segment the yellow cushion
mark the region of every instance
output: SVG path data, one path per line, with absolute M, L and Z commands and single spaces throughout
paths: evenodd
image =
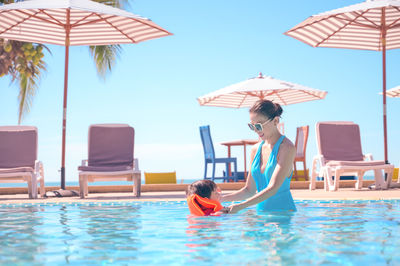
M 304 175 L 304 170 L 297 170 L 297 174 L 300 176 L 297 178 L 297 180 L 293 177 L 292 180 L 293 181 L 306 181 Z M 307 176 L 309 176 L 308 173 L 309 173 L 309 169 L 307 169 Z M 294 176 L 295 173 L 293 169 L 293 176 Z
M 154 173 L 144 172 L 145 178 L 145 184 L 176 184 L 177 182 L 176 176 L 176 172 L 172 172 Z
M 399 168 L 394 168 L 393 177 L 392 175 L 392 180 L 398 180 L 399 174 Z

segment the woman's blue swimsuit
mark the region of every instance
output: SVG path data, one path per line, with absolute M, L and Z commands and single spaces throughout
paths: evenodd
M 261 162 L 260 160 L 262 148 L 264 141 L 262 141 L 258 148 L 258 149 L 252 164 L 251 171 L 252 176 L 256 184 L 257 190 L 259 192 L 266 188 L 268 185 L 277 163 L 277 157 L 279 150 L 280 145 L 285 137 L 286 136 L 281 136 L 274 146 L 269 157 L 267 165 L 265 169 L 264 173 L 261 173 Z M 290 184 L 292 173 L 290 176 L 285 178 L 285 180 L 279 189 L 276 194 L 269 198 L 264 201 L 257 204 L 257 210 L 268 211 L 273 211 L 290 210 L 295 211 L 296 209 L 290 190 Z

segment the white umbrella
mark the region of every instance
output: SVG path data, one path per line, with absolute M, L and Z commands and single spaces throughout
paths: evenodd
M 386 49 L 400 49 L 400 0 L 377 0 L 360 3 L 311 16 L 285 33 L 285 34 L 301 41 L 314 47 L 325 47 L 355 49 L 382 51 L 383 75 L 383 119 L 385 160 L 388 164 L 387 141 L 386 102 Z
M 0 37 L 7 39 L 30 42 L 61 45 L 65 46 L 84 45 L 105 45 L 131 43 L 135 43 L 172 34 L 148 19 L 123 10 L 88 0 L 32 0 L 0 6 Z
M 325 98 L 327 92 L 306 87 L 302 85 L 276 79 L 269 76 L 263 76 L 261 72 L 258 77 L 252 78 L 226 87 L 202 96 L 197 99 L 200 105 L 209 106 L 229 107 L 233 108 L 250 107 L 258 100 L 263 99 L 267 99 L 282 105 L 286 105 L 321 99 Z
M 400 98 L 400 86 L 396 86 L 398 87 L 395 87 L 391 89 L 386 91 L 386 95 L 393 98 Z
M 61 182 L 61 188 L 65 190 L 65 144 L 68 74 L 69 45 L 106 45 L 130 43 L 138 43 L 147 40 L 167 36 L 172 34 L 160 27 L 149 19 L 133 14 L 129 12 L 87 0 L 32 0 L 0 6 L 0 38 L 29 42 L 61 45 L 65 46 L 65 65 L 63 110 L 62 143 Z

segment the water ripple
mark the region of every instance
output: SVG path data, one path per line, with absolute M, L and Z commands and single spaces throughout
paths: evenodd
M 52 203 L 0 205 L 0 238 L 2 245 L 0 252 L 0 265 L 63 265 L 76 264 L 89 265 L 110 264 L 115 265 L 148 264 L 242 265 L 287 265 L 334 264 L 399 265 L 398 248 L 400 244 L 400 201 L 314 201 L 296 201 L 298 212 L 279 212 L 275 213 L 257 212 L 255 208 L 244 210 L 238 214 L 213 217 L 190 217 L 186 202 L 122 202 L 71 204 L 56 204 Z

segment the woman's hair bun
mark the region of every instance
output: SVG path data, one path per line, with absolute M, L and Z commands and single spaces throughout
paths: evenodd
M 274 117 L 275 116 L 276 118 L 276 116 L 280 117 L 283 111 L 283 110 L 280 104 L 276 103 L 274 103 L 275 107 Z
M 283 110 L 280 104 L 272 102 L 273 101 L 267 100 L 259 100 L 250 108 L 249 112 L 252 113 L 258 113 L 263 115 L 271 119 L 275 118 L 276 116 L 280 117 L 283 111 Z

